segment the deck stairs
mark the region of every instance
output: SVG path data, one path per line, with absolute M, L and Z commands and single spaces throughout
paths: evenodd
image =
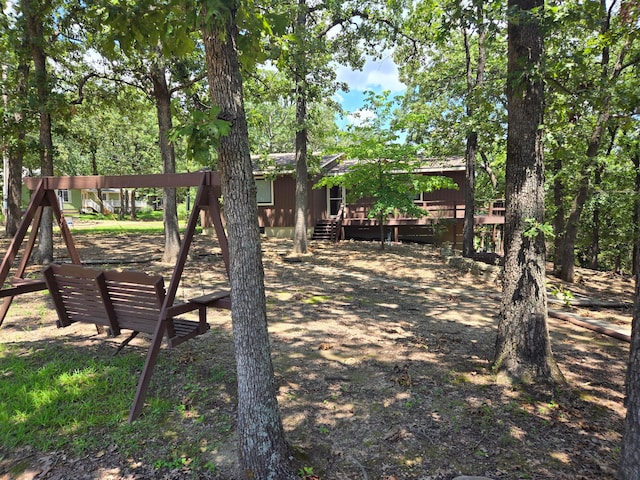
M 312 240 L 327 241 L 335 241 L 337 234 L 337 221 L 332 219 L 319 219 L 316 224 L 313 231 Z

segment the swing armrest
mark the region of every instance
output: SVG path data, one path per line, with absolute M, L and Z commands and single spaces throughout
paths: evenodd
M 197 310 L 200 306 L 187 302 L 182 303 L 178 303 L 173 305 L 167 309 L 167 317 L 172 318 L 170 317 L 175 317 L 191 311 Z
M 213 292 L 209 294 L 193 298 L 187 302 L 198 305 L 200 307 L 209 307 L 229 309 L 231 308 L 231 300 L 229 291 L 224 290 L 222 291 Z
M 23 294 L 47 289 L 47 286 L 44 280 L 34 280 L 17 279 L 11 281 L 12 285 L 13 286 L 0 290 L 0 298 L 7 297 L 11 297 Z
M 187 302 L 175 304 L 167 309 L 167 317 L 175 317 L 191 311 L 198 310 L 200 311 L 200 319 L 206 323 L 206 309 L 210 307 L 215 308 L 231 309 L 230 291 L 223 290 L 221 291 L 213 292 L 209 294 L 189 299 Z

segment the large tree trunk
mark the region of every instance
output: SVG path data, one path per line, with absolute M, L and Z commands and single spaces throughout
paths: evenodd
M 636 222 L 635 229 L 634 266 L 635 274 L 635 293 L 629 361 L 626 379 L 626 393 L 625 402 L 627 409 L 622 443 L 621 458 L 618 473 L 618 480 L 636 480 L 640 478 L 640 231 Z M 634 205 L 634 218 L 640 218 L 640 197 L 636 195 Z M 636 194 L 640 189 L 640 178 L 636 172 Z M 637 155 L 634 160 L 637 171 L 639 161 Z
M 553 358 L 547 326 L 547 303 L 545 283 L 545 241 L 543 233 L 539 231 L 533 236 L 525 235 L 529 218 L 540 225 L 544 220 L 544 174 L 542 136 L 543 112 L 544 107 L 542 76 L 537 74 L 542 67 L 543 38 L 539 24 L 531 9 L 543 9 L 543 0 L 509 0 L 509 11 L 519 20 L 508 22 L 508 81 L 507 85 L 508 115 L 505 240 L 506 252 L 502 299 L 495 354 L 495 364 L 501 376 L 525 382 L 537 381 L 548 382 L 562 381 L 562 375 Z
M 41 171 L 42 176 L 53 176 L 53 146 L 51 126 L 51 117 L 49 109 L 49 95 L 50 89 L 46 65 L 46 54 L 43 47 L 48 43 L 44 40 L 43 27 L 43 17 L 50 8 L 50 1 L 43 2 L 27 0 L 22 0 L 22 9 L 25 19 L 31 47 L 39 109 L 40 124 L 39 131 L 39 148 Z M 53 215 L 51 209 L 44 209 L 40 230 L 39 247 L 35 257 L 37 261 L 43 264 L 47 264 L 53 261 Z
M 296 130 L 295 142 L 296 176 L 295 199 L 295 213 L 293 253 L 298 254 L 307 253 L 307 221 L 308 199 L 308 177 L 307 148 L 308 130 L 306 126 L 307 119 L 306 80 L 306 73 L 305 60 L 299 53 L 296 57 Z M 307 10 L 306 0 L 299 0 L 295 29 L 302 30 L 306 28 Z
M 296 478 L 289 464 L 289 456 L 278 406 L 267 326 L 264 280 L 257 211 L 256 188 L 252 170 L 242 92 L 242 82 L 238 60 L 237 38 L 238 34 L 234 8 L 223 21 L 219 20 L 215 27 L 204 27 L 203 33 L 211 101 L 222 109 L 219 117 L 231 122 L 231 132 L 220 140 L 218 161 L 221 174 L 225 216 L 229 242 L 233 332 L 237 367 L 238 405 L 238 437 L 239 471 L 237 479 L 292 480 Z
M 153 81 L 159 131 L 159 142 L 164 174 L 171 174 L 176 172 L 175 151 L 173 145 L 169 139 L 169 133 L 172 127 L 171 96 L 167 83 L 165 70 L 164 66 L 154 63 L 151 68 L 151 77 Z M 178 257 L 180 246 L 179 224 L 178 224 L 176 192 L 175 188 L 163 188 L 163 214 L 165 238 L 165 243 L 162 261 L 166 263 L 175 263 Z

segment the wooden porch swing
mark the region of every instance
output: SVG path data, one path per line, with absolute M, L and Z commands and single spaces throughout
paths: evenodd
M 33 193 L 28 207 L 0 267 L 0 296 L 3 300 L 0 310 L 0 326 L 5 318 L 14 297 L 26 293 L 49 289 L 59 318 L 58 326 L 63 327 L 77 321 L 95 324 L 100 332 L 107 326 L 111 335 L 119 335 L 123 328 L 134 332 L 121 344 L 118 351 L 140 332 L 153 335 L 128 418 L 131 423 L 141 412 L 163 337 L 167 337 L 169 346 L 174 346 L 206 332 L 209 328 L 206 318 L 207 307 L 231 309 L 230 292 L 218 291 L 180 303 L 174 302 L 201 210 L 207 213 L 213 224 L 228 274 L 229 270 L 228 244 L 221 218 L 218 200 L 220 192 L 220 178 L 216 172 L 203 171 L 194 173 L 114 176 L 44 177 L 25 179 L 25 184 Z M 132 271 L 105 271 L 83 265 L 68 226 L 58 203 L 56 189 L 141 188 L 170 188 L 199 186 L 169 285 L 165 290 L 162 276 Z M 67 248 L 72 264 L 50 264 L 43 272 L 43 277 L 35 280 L 23 278 L 36 241 L 44 209 L 51 208 Z M 8 276 L 30 227 L 31 231 L 13 277 L 8 282 L 9 286 L 5 288 Z M 199 313 L 198 321 L 177 318 L 196 309 Z

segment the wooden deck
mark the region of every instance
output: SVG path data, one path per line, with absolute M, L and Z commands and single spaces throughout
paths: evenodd
M 429 215 L 419 218 L 399 215 L 391 216 L 385 221 L 385 230 L 392 241 L 402 240 L 432 242 L 436 238 L 452 242 L 454 246 L 461 241 L 465 209 L 464 204 L 458 202 L 438 201 L 416 201 L 416 205 L 426 210 Z M 317 221 L 313 238 L 319 240 L 335 240 L 349 238 L 379 239 L 379 225 L 377 219 L 369 218 L 370 205 L 366 204 L 346 205 L 340 212 L 337 219 L 321 219 Z M 497 227 L 505 223 L 505 208 L 503 200 L 494 200 L 484 207 L 477 208 L 474 217 L 474 225 L 492 227 L 495 238 Z

